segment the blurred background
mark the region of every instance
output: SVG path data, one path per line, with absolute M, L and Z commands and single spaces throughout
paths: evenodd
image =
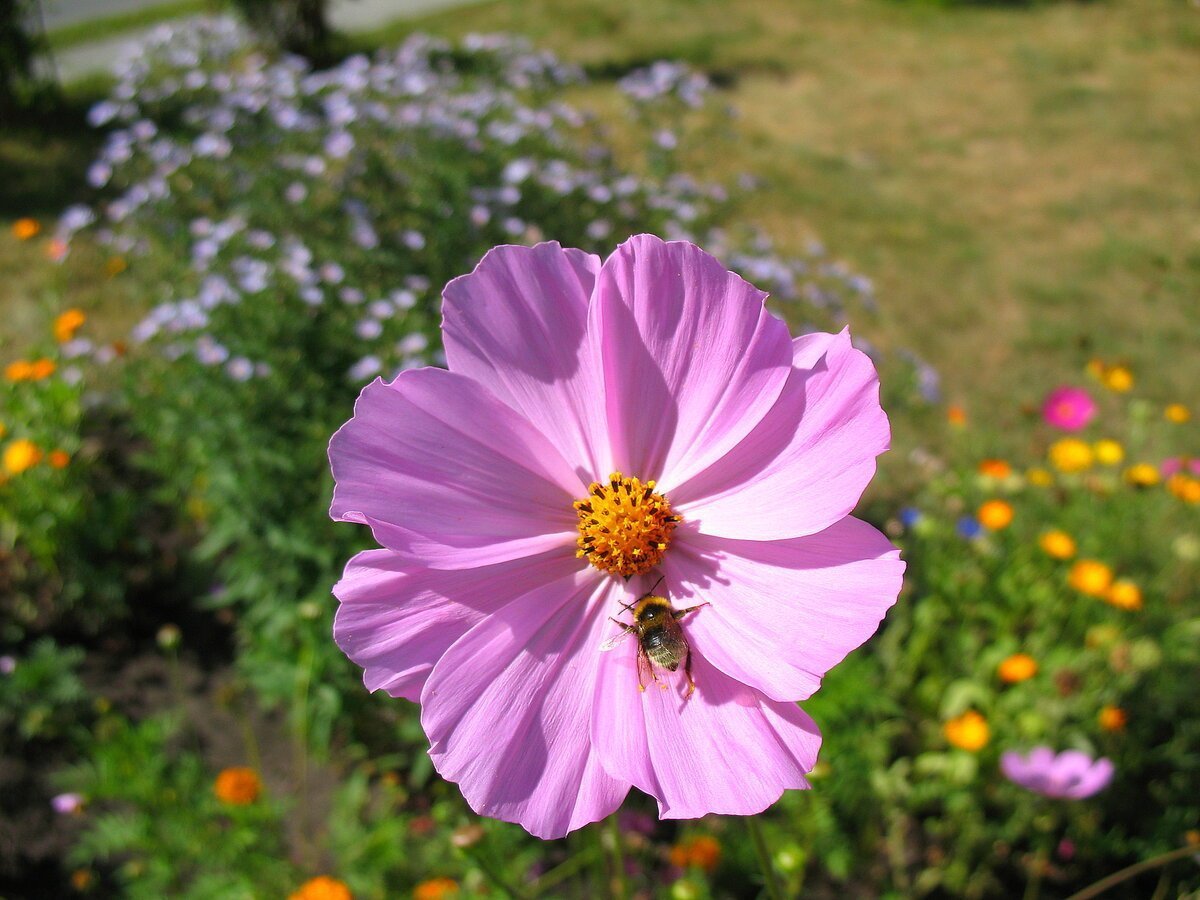
M 440 289 L 495 244 L 555 240 L 605 255 L 632 232 L 696 241 L 765 291 L 795 333 L 849 326 L 879 368 L 894 444 L 858 514 L 889 532 L 909 562 L 905 591 L 876 638 L 836 669 L 806 706 L 827 736 L 811 792 L 789 794 L 763 816 L 775 876 L 788 896 L 1066 897 L 1130 865 L 1147 864 L 1104 896 L 1174 898 L 1200 892 L 1200 708 L 1193 685 L 1200 658 L 1200 441 L 1195 421 L 1200 366 L 1200 7 L 1188 0 L 978 3 L 952 0 L 491 0 L 0 1 L 0 897 L 757 897 L 767 888 L 750 839 L 736 817 L 659 823 L 647 798 L 633 795 L 615 820 L 549 844 L 474 814 L 431 769 L 414 705 L 370 694 L 330 638 L 333 581 L 370 536 L 329 522 L 326 443 L 364 383 L 411 366 L 440 365 Z M 1112 760 L 1115 776 L 1093 797 L 1052 797 L 1004 774 L 1001 755 L 1041 745 Z

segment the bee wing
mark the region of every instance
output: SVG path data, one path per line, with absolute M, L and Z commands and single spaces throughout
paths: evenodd
M 606 640 L 599 648 L 601 652 L 610 651 L 614 649 L 620 644 L 622 640 L 628 636 L 629 631 L 622 631 Z

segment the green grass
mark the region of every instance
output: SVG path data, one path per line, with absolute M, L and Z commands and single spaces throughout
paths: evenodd
M 226 6 L 218 0 L 174 0 L 143 9 L 67 25 L 47 31 L 47 42 L 51 50 L 58 50 L 111 37 L 180 17 L 218 11 Z
M 690 161 L 693 168 L 718 179 L 749 170 L 767 179 L 769 187 L 746 203 L 740 218 L 763 224 L 783 245 L 797 247 L 812 232 L 877 283 L 885 314 L 876 340 L 916 348 L 942 369 L 949 398 L 967 402 L 977 418 L 998 422 L 1059 379 L 1076 378 L 1087 356 L 1096 354 L 1130 361 L 1145 389 L 1165 399 L 1188 399 L 1200 377 L 1194 338 L 1200 331 L 1200 273 L 1197 269 L 1195 209 L 1200 208 L 1200 160 L 1194 150 L 1200 115 L 1191 87 L 1200 79 L 1200 18 L 1189 4 L 1167 1 L 947 7 L 890 0 L 745 0 L 735 6 L 715 0 L 528 0 L 476 7 L 468 17 L 452 12 L 376 32 L 372 40 L 393 40 L 418 26 L 452 36 L 466 31 L 515 30 L 602 75 L 660 57 L 683 58 L 717 75 L 738 115 L 736 139 L 706 144 Z
M 1200 159 L 1194 151 L 1200 116 L 1193 86 L 1200 81 L 1200 15 L 1178 0 L 942 8 L 896 0 L 745 0 L 734 6 L 720 0 L 524 0 L 484 3 L 394 25 L 349 40 L 356 49 L 390 43 L 417 29 L 453 36 L 472 31 L 516 31 L 586 67 L 602 82 L 578 99 L 602 112 L 616 111 L 610 80 L 633 66 L 664 56 L 686 59 L 719 77 L 721 100 L 737 110 L 735 136 L 703 142 L 686 163 L 694 172 L 721 180 L 752 171 L 768 184 L 739 209 L 738 220 L 762 225 L 786 248 L 797 249 L 813 233 L 878 286 L 884 313 L 868 335 L 879 344 L 914 347 L 943 371 L 947 396 L 1002 433 L 1019 408 L 1055 382 L 1075 378 L 1090 355 L 1123 359 L 1134 367 L 1142 390 L 1165 400 L 1190 400 L 1200 376 L 1194 338 L 1200 331 L 1200 267 L 1195 209 L 1200 208 Z M 57 170 L 45 180 L 55 203 L 82 189 L 81 169 Z M 39 205 L 31 194 L 27 204 L 3 203 L 6 216 Z M 7 244 L 0 248 L 0 265 L 12 262 Z M 6 168 L 14 153 L 0 145 Z

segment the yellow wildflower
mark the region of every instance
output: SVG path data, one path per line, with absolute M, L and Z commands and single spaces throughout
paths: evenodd
M 3 467 L 6 473 L 13 475 L 20 474 L 38 463 L 42 457 L 42 451 L 31 441 L 27 439 L 18 439 L 9 443 L 3 454 Z
M 1126 366 L 1115 365 L 1108 368 L 1104 373 L 1102 381 L 1107 388 L 1115 392 L 1122 393 L 1127 392 L 1132 388 L 1134 381 L 1132 373 Z
M 1048 452 L 1049 459 L 1054 467 L 1065 473 L 1079 472 L 1085 470 L 1093 464 L 1093 452 L 1090 446 L 1084 441 L 1074 438 L 1063 438 L 1051 445 Z
M 1119 442 L 1109 439 L 1103 439 L 1096 442 L 1093 447 L 1096 460 L 1103 465 L 1118 465 L 1124 458 L 1124 450 Z
M 1124 473 L 1124 477 L 1127 482 L 1138 487 L 1148 487 L 1157 484 L 1161 478 L 1157 467 L 1149 463 L 1141 462 L 1127 468 Z
M 980 750 L 988 743 L 990 732 L 986 719 L 977 712 L 971 710 L 946 722 L 943 727 L 943 732 L 949 743 L 958 748 L 974 752 Z
M 1110 604 L 1124 610 L 1135 611 L 1142 608 L 1142 593 L 1136 584 L 1126 579 L 1120 579 L 1113 582 L 1106 591 L 1104 598 Z
M 1068 575 L 1068 582 L 1072 588 L 1091 596 L 1101 597 L 1105 595 L 1112 583 L 1113 576 L 1110 568 L 1102 562 L 1090 559 L 1080 559 L 1072 567 Z
M 1164 411 L 1164 417 L 1172 423 L 1181 424 L 1188 422 L 1191 416 L 1189 409 L 1185 405 L 1178 403 L 1174 403 L 1167 406 Z
M 1053 475 L 1049 470 L 1039 467 L 1028 469 L 1026 473 L 1026 478 L 1029 483 L 1039 487 L 1047 487 L 1053 485 Z

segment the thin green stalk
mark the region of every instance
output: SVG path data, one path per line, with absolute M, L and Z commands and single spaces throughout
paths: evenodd
M 611 850 L 612 854 L 613 876 L 611 885 L 612 895 L 619 900 L 625 900 L 627 894 L 626 887 L 624 858 L 618 817 L 618 813 L 613 813 L 608 820 L 612 845 Z
M 554 868 L 540 876 L 531 886 L 531 896 L 537 897 L 547 890 L 584 869 L 598 858 L 602 858 L 602 854 L 597 851 L 589 849 L 575 854 Z
M 1090 900 L 1120 883 L 1142 873 L 1186 857 L 1200 855 L 1200 847 L 1187 845 L 1155 857 L 1136 863 L 1100 880 L 1070 896 L 1067 900 Z
M 755 816 L 743 817 L 759 859 L 768 896 L 773 900 L 784 900 L 785 896 L 776 872 L 763 834 Z
M 517 900 L 526 900 L 527 896 L 522 890 L 508 883 L 507 879 L 496 869 L 483 853 L 473 847 L 463 848 L 469 858 L 483 873 L 486 878 L 493 886 L 504 894 Z

